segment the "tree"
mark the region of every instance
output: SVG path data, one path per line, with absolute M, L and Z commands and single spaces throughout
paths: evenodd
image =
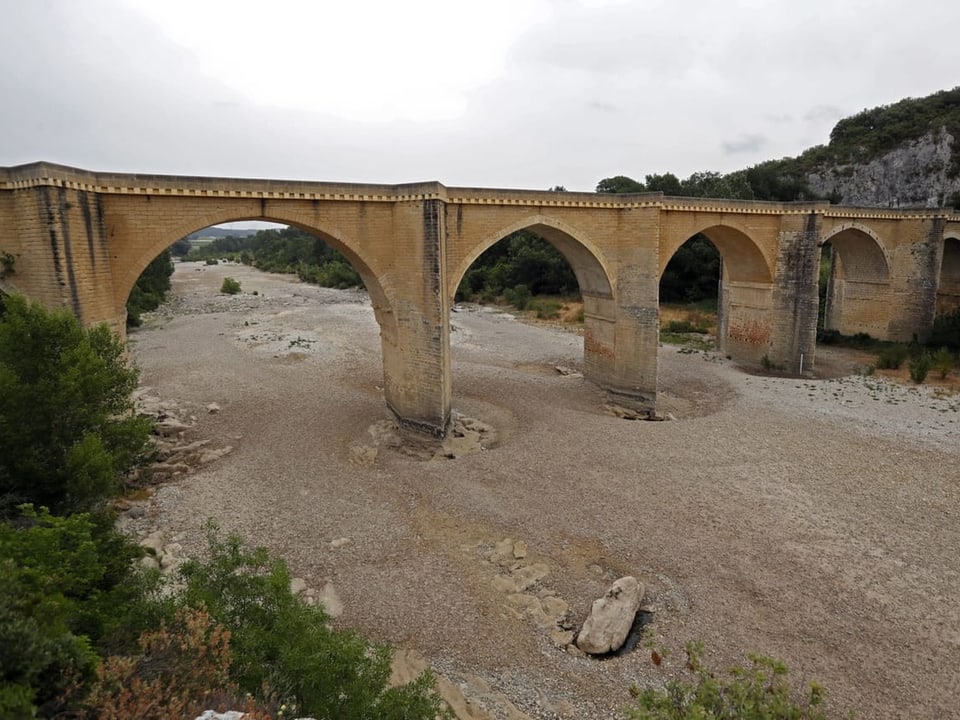
M 143 456 L 151 426 L 149 420 L 135 415 L 130 395 L 137 384 L 137 372 L 125 364 L 123 343 L 104 324 L 86 330 L 68 310 L 49 311 L 16 295 L 4 299 L 6 313 L 0 319 L 0 449 L 0 516 L 10 516 L 17 504 L 29 502 L 45 506 L 58 513 L 84 510 L 94 507 L 118 488 L 118 476 L 135 466 Z
M 155 258 L 142 273 L 132 291 L 127 302 L 127 325 L 136 327 L 141 324 L 140 314 L 145 311 L 155 310 L 162 303 L 171 286 L 170 278 L 174 270 L 170 248 Z
M 632 193 L 645 192 L 647 189 L 644 184 L 626 176 L 621 175 L 603 179 L 596 185 L 596 192 L 601 193 Z

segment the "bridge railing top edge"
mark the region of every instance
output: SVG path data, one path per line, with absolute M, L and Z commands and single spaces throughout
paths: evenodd
M 436 181 L 395 184 L 381 184 L 293 180 L 102 172 L 95 172 L 44 162 L 12 167 L 0 167 L 0 190 L 15 190 L 41 186 L 62 187 L 106 194 L 138 194 L 182 196 L 213 196 L 265 198 L 340 199 L 382 201 L 421 199 L 446 199 L 446 188 Z

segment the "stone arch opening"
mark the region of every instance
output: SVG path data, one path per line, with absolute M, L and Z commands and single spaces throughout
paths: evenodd
M 504 265 L 494 271 L 494 288 L 504 277 L 512 287 L 500 295 L 507 300 L 516 300 L 544 319 L 566 320 L 569 328 L 583 323 L 582 357 L 584 376 L 600 383 L 613 372 L 616 309 L 613 297 L 613 282 L 599 252 L 581 233 L 555 220 L 537 216 L 512 224 L 477 244 L 452 275 L 451 294 L 455 299 L 476 293 L 489 266 L 488 259 L 509 256 L 512 243 L 513 257 L 505 257 Z M 538 291 L 552 297 L 540 303 L 535 296 Z M 526 285 L 526 291 L 517 294 L 517 285 Z M 525 277 L 535 279 L 534 283 L 519 282 Z M 580 358 L 570 358 L 575 366 Z M 577 294 L 581 305 L 575 303 Z
M 232 223 L 249 221 L 294 227 L 318 239 L 341 254 L 360 277 L 369 295 L 382 330 L 386 330 L 382 316 L 389 314 L 390 304 L 387 289 L 382 285 L 366 260 L 352 246 L 336 233 L 297 221 L 278 217 L 257 216 L 253 217 L 227 215 L 222 217 L 199 219 L 169 231 L 162 232 L 146 247 L 140 250 L 133 261 L 126 264 L 127 272 L 116 280 L 115 296 L 120 313 L 143 270 L 164 251 L 191 234 L 206 228 Z
M 699 296 L 708 297 L 713 288 L 713 302 L 705 301 L 700 309 L 693 314 L 687 313 L 691 324 L 706 330 L 715 329 L 717 350 L 744 362 L 757 363 L 768 352 L 771 335 L 772 289 L 772 274 L 770 263 L 757 243 L 742 229 L 725 224 L 704 226 L 690 236 L 667 243 L 661 251 L 659 292 L 663 292 L 666 282 L 670 288 L 669 298 L 683 291 L 683 279 L 697 278 Z M 684 321 L 683 312 L 675 319 L 676 312 L 665 313 L 661 303 L 662 325 L 669 328 L 671 319 Z M 696 267 L 696 262 L 706 267 Z M 713 319 L 712 308 L 717 315 Z
M 936 314 L 941 315 L 951 313 L 960 310 L 960 235 L 949 234 L 944 238 L 936 302 Z
M 890 302 L 890 264 L 879 239 L 869 228 L 859 225 L 851 225 L 837 229 L 821 241 L 821 255 L 819 293 L 819 325 L 822 330 L 835 332 L 845 335 L 865 334 L 885 340 L 888 332 L 887 312 L 878 312 L 877 308 Z

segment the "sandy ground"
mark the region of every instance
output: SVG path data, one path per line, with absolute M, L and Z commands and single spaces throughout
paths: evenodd
M 454 408 L 497 428 L 496 446 L 468 457 L 422 462 L 376 445 L 369 429 L 388 418 L 382 398 L 378 328 L 364 293 L 326 290 L 234 265 L 212 267 L 184 264 L 176 269 L 173 300 L 129 338 L 144 385 L 196 415 L 195 435 L 235 449 L 223 459 L 159 491 L 155 522 L 199 548 L 202 522 L 209 517 L 282 555 L 315 588 L 332 581 L 346 608 L 337 623 L 402 648 L 414 648 L 494 717 L 519 717 L 502 698 L 533 718 L 617 717 L 632 683 L 657 684 L 680 667 L 684 642 L 702 639 L 710 661 L 725 667 L 756 651 L 785 659 L 798 683 L 815 678 L 826 687 L 831 715 L 856 709 L 861 718 L 955 718 L 960 697 L 960 397 L 853 374 L 824 381 L 772 378 L 746 374 L 723 358 L 662 347 L 660 361 L 661 402 L 678 418 L 670 422 L 629 422 L 606 413 L 598 389 L 575 375 L 560 375 L 553 366 L 582 367 L 582 340 L 573 332 L 524 324 L 504 314 L 474 309 L 453 314 Z M 547 572 L 528 592 L 565 601 L 576 626 L 613 579 L 629 573 L 643 580 L 653 619 L 644 638 L 673 651 L 658 669 L 644 649 L 602 662 L 564 652 L 495 579 L 507 570 L 490 562 L 490 550 L 505 537 L 524 542 L 529 551 L 519 564 L 541 564 Z M 226 274 L 239 278 L 245 293 L 230 298 L 216 293 Z M 844 356 L 831 353 L 822 364 L 844 370 Z M 222 406 L 216 415 L 203 410 L 212 401 Z

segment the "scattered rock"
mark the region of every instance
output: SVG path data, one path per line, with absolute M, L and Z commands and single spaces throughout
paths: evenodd
M 527 555 L 527 544 L 523 541 L 518 541 L 514 543 L 513 550 L 513 557 L 517 559 L 524 559 Z
M 635 577 L 627 576 L 616 580 L 601 599 L 594 600 L 591 611 L 576 640 L 577 647 L 585 653 L 596 655 L 615 651 L 622 646 L 629 633 L 644 594 L 644 587 Z
M 582 378 L 583 374 L 580 372 L 565 366 L 558 365 L 554 368 L 560 375 L 573 378 Z
M 323 604 L 325 610 L 331 618 L 336 618 L 342 615 L 344 608 L 343 604 L 335 588 L 331 582 L 327 582 L 317 596 L 317 601 Z
M 330 541 L 330 547 L 334 549 L 338 549 L 345 546 L 351 542 L 351 539 L 347 537 L 343 537 Z
M 210 402 L 206 407 L 208 413 L 213 414 L 218 414 L 221 410 L 221 406 L 215 402 Z
M 307 590 L 307 585 L 306 581 L 302 578 L 292 578 L 290 582 L 290 590 L 291 594 L 295 595 L 299 595 Z

